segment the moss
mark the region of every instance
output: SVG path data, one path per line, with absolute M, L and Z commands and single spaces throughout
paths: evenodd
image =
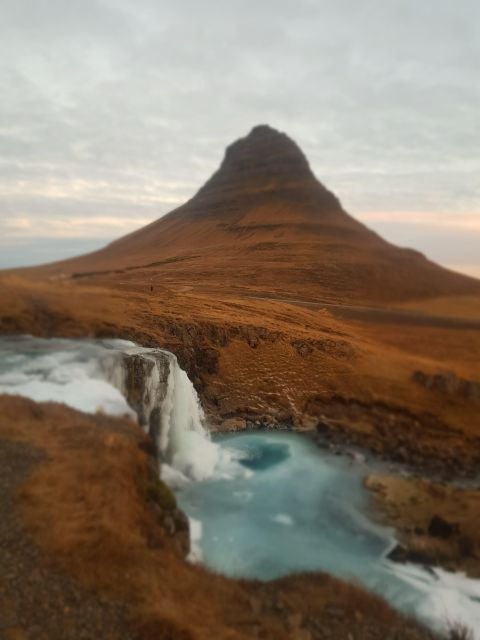
M 177 505 L 175 497 L 171 490 L 159 478 L 152 470 L 149 475 L 145 491 L 146 500 L 149 501 L 154 502 L 164 509 L 168 510 L 172 510 L 176 509 Z

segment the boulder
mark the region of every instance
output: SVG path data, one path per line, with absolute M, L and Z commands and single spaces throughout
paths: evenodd
M 458 526 L 449 522 L 445 520 L 440 516 L 434 515 L 431 519 L 428 528 L 428 533 L 430 536 L 446 540 L 450 538 L 453 535 L 458 532 Z
M 386 555 L 388 559 L 394 562 L 404 564 L 409 562 L 411 563 L 424 565 L 428 566 L 432 564 L 432 559 L 426 552 L 410 550 L 402 545 L 398 544 Z

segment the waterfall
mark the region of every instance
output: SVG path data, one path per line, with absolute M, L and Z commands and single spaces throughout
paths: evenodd
M 204 480 L 211 477 L 231 477 L 240 471 L 240 466 L 228 450 L 221 448 L 212 441 L 206 425 L 205 416 L 197 393 L 187 374 L 179 365 L 175 355 L 161 349 L 151 349 L 139 347 L 130 347 L 108 353 L 102 361 L 102 367 L 109 382 L 118 388 L 125 397 L 130 407 L 136 412 L 138 421 L 155 442 L 161 462 L 161 476 L 171 487 L 180 488 L 191 480 Z
M 193 480 L 202 480 L 212 477 L 231 477 L 239 471 L 240 465 L 225 447 L 221 448 L 211 440 L 199 398 L 185 371 L 181 369 L 174 354 L 158 348 L 144 348 L 124 340 L 92 340 L 46 339 L 27 336 L 0 339 L 0 392 L 24 395 L 38 401 L 53 401 L 62 402 L 79 410 L 93 413 L 99 410 L 109 414 L 134 417 L 156 444 L 163 478 L 171 487 L 179 487 Z

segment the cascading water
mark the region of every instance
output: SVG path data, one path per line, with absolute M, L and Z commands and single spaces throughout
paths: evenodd
M 58 401 L 87 412 L 102 410 L 109 414 L 134 416 L 157 444 L 164 481 L 176 490 L 180 505 L 190 517 L 193 547 L 197 560 L 201 551 L 206 565 L 227 574 L 267 579 L 300 570 L 325 569 L 347 579 L 353 577 L 369 588 L 380 593 L 399 609 L 418 615 L 434 627 L 445 628 L 446 619 L 463 621 L 480 633 L 480 581 L 436 569 L 427 571 L 413 565 L 396 565 L 386 560 L 386 551 L 395 543 L 391 532 L 370 522 L 367 516 L 368 495 L 362 485 L 362 479 L 369 469 L 318 451 L 313 444 L 295 434 L 241 434 L 212 441 L 206 428 L 201 404 L 193 386 L 173 354 L 159 349 L 145 349 L 121 340 L 86 341 L 57 339 L 47 340 L 21 336 L 0 338 L 0 392 L 24 395 L 38 401 Z
M 38 401 L 58 401 L 87 412 L 103 411 L 113 415 L 127 415 L 135 418 L 156 443 L 161 463 L 162 476 L 170 486 L 177 488 L 192 480 L 201 481 L 213 476 L 226 477 L 238 472 L 246 474 L 225 449 L 212 442 L 205 426 L 205 417 L 197 394 L 186 373 L 180 367 L 175 355 L 162 349 L 137 347 L 133 342 L 121 340 L 84 341 L 61 339 L 48 340 L 29 336 L 19 336 L 12 338 L 0 338 L 0 393 L 13 393 L 26 396 Z
M 198 396 L 186 372 L 182 370 L 175 355 L 165 350 L 129 346 L 106 356 L 102 360 L 102 367 L 108 380 L 120 390 L 136 413 L 139 423 L 150 435 L 155 442 L 160 456 L 162 478 L 173 488 L 182 487 L 191 480 L 201 481 L 211 477 L 230 477 L 234 473 L 247 473 L 232 457 L 229 452 L 212 441 L 205 426 L 205 416 Z
M 181 485 L 188 478 L 200 481 L 212 476 L 225 473 L 230 459 L 227 452 L 211 441 L 209 433 L 204 427 L 205 417 L 197 394 L 185 371 L 179 367 L 176 357 L 172 355 L 170 362 L 170 370 L 167 389 L 167 395 L 163 403 L 161 415 L 162 425 L 158 442 L 158 447 L 166 462 L 162 466 L 162 477 L 170 484 Z

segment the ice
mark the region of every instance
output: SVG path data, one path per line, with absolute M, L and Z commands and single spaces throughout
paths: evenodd
M 405 565 L 395 565 L 391 568 L 396 575 L 420 594 L 417 613 L 424 619 L 430 618 L 435 620 L 439 628 L 444 628 L 453 623 L 460 622 L 472 630 L 474 640 L 480 640 L 480 580 L 471 579 L 460 573 L 451 573 L 436 567 L 430 572 L 426 572 L 414 565 L 409 564 Z
M 292 517 L 287 514 L 279 513 L 272 517 L 271 520 L 279 524 L 287 526 L 291 526 L 293 525 L 293 521 Z
M 0 392 L 26 396 L 37 401 L 57 401 L 82 411 L 92 413 L 99 411 L 118 416 L 126 415 L 135 419 L 136 415 L 125 400 L 125 365 L 121 354 L 137 354 L 154 363 L 144 383 L 146 388 L 145 402 L 155 403 L 157 398 L 163 396 L 161 387 L 160 363 L 156 356 L 157 350 L 139 347 L 127 340 L 107 339 L 95 341 L 22 337 L 0 339 Z M 239 474 L 246 476 L 249 472 L 234 459 L 228 449 L 220 447 L 211 440 L 199 398 L 185 371 L 181 369 L 174 354 L 162 352 L 163 365 L 166 357 L 169 364 L 169 373 L 166 397 L 162 403 L 157 447 L 165 465 L 164 476 L 167 482 L 176 488 L 190 480 L 203 480 L 213 477 L 232 478 Z
M 0 373 L 0 393 L 21 395 L 39 402 L 53 401 L 65 404 L 75 409 L 89 413 L 101 411 L 111 415 L 136 417 L 120 391 L 103 379 L 98 363 L 103 350 L 101 346 L 86 342 L 70 340 L 52 341 L 44 339 L 25 337 L 17 342 L 3 337 L 0 341 L 0 353 L 3 373 Z M 12 352 L 14 348 L 24 349 L 30 357 L 12 358 Z
M 187 560 L 193 563 L 200 563 L 203 559 L 200 543 L 202 536 L 203 529 L 202 522 L 191 517 L 189 518 L 190 540 L 190 551 Z

